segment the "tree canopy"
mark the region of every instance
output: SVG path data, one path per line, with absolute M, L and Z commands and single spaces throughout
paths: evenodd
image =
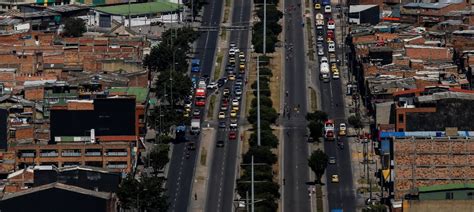
M 316 149 L 318 150 L 313 151 L 309 159 L 308 160 L 308 165 L 315 174 L 316 178 L 315 181 L 316 183 L 320 183 L 321 182 L 321 178 L 324 173 L 328 163 L 328 156 L 320 149 Z
M 79 18 L 69 18 L 65 20 L 64 31 L 64 36 L 69 37 L 81 37 L 83 33 L 87 31 L 86 24 L 84 20 Z

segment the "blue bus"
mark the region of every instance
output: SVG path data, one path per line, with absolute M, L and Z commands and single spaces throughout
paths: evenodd
M 191 72 L 200 72 L 200 60 L 198 59 L 192 59 L 191 64 Z

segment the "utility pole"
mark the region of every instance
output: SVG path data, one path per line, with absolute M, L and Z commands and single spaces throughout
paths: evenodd
M 251 161 L 251 212 L 254 212 L 255 206 L 254 207 L 255 202 L 254 195 L 254 157 L 252 154 Z
M 263 31 L 263 55 L 266 55 L 266 33 L 267 35 L 266 30 L 266 0 L 264 0 L 264 6 L 263 4 L 264 10 Z M 258 83 L 258 78 L 257 81 Z
M 259 56 L 257 56 L 257 145 L 260 146 L 261 146 L 261 131 L 260 108 L 260 85 L 259 80 L 260 82 L 259 67 L 260 65 Z

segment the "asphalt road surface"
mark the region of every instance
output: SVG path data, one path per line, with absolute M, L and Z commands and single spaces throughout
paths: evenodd
M 190 193 L 193 175 L 195 170 L 196 158 L 196 152 L 199 149 L 200 143 L 199 144 L 200 136 L 191 136 L 188 138 L 196 143 L 196 151 L 191 151 L 190 150 L 189 158 L 186 158 L 186 143 L 178 143 L 174 144 L 172 155 L 170 161 L 166 187 L 170 205 L 169 211 L 174 212 L 179 212 L 186 211 L 191 197 Z M 216 50 L 218 34 L 218 31 L 206 31 L 201 33 L 201 34 L 197 42 L 195 59 L 196 58 L 201 60 L 201 73 L 195 74 L 195 76 L 206 75 L 210 76 L 212 68 L 214 64 L 214 57 Z M 217 27 L 220 23 L 223 4 L 224 0 L 214 0 L 204 6 L 202 21 L 202 26 L 213 27 Z M 206 114 L 205 110 L 201 108 L 201 114 Z
M 216 142 L 220 140 L 224 142 L 224 147 L 220 148 L 216 147 L 212 156 L 211 171 L 209 177 L 206 202 L 205 207 L 206 212 L 222 211 L 223 212 L 233 211 L 233 203 L 236 175 L 236 165 L 238 145 L 240 145 L 238 142 L 239 138 L 230 141 L 228 135 L 230 131 L 229 128 L 230 120 L 229 116 L 230 108 L 227 109 L 225 122 L 228 127 L 224 129 L 220 128 L 217 133 L 216 138 Z M 233 2 L 232 25 L 235 26 L 248 25 L 251 9 L 250 10 L 251 3 L 247 0 L 236 0 Z M 248 27 L 244 30 L 236 30 L 230 32 L 230 43 L 234 43 L 241 51 L 246 52 L 248 49 Z M 234 81 L 229 81 L 222 88 L 229 88 L 231 92 L 231 96 L 230 100 L 234 97 L 233 91 L 234 85 Z M 220 108 L 221 100 L 223 98 L 219 98 L 215 106 Z M 239 63 L 237 62 L 235 72 L 239 74 L 238 69 Z M 241 135 L 237 129 L 236 133 L 238 138 Z M 240 109 L 244 106 L 241 99 Z M 237 61 L 238 61 L 238 52 L 235 57 Z M 247 61 L 249 60 L 248 55 L 246 55 Z M 245 79 L 244 75 L 241 74 L 242 78 Z M 231 107 L 231 101 L 229 102 L 229 107 Z M 242 95 L 246 95 L 244 91 Z
M 307 97 L 305 52 L 303 31 L 305 27 L 301 24 L 304 20 L 302 15 L 301 8 L 296 4 L 302 2 L 295 0 L 285 0 L 286 15 L 285 16 L 285 38 L 287 47 L 286 49 L 285 76 L 285 88 L 288 94 L 285 98 L 285 111 L 282 118 L 282 123 L 284 127 L 284 157 L 283 178 L 285 182 L 283 190 L 284 194 L 283 201 L 285 211 L 310 211 L 310 204 L 308 192 L 309 171 L 307 164 L 308 150 L 306 124 L 305 116 L 307 112 Z
M 336 164 L 328 165 L 326 172 L 327 182 L 326 186 L 328 192 L 327 196 L 329 205 L 329 210 L 337 208 L 342 208 L 345 212 L 356 211 L 355 198 L 353 188 L 353 182 L 351 166 L 350 148 L 349 148 L 346 137 L 339 137 L 344 144 L 344 148 L 340 149 L 335 141 L 325 141 L 324 148 L 325 153 L 330 157 L 336 157 Z M 328 114 L 329 119 L 335 120 L 336 134 L 339 124 L 343 122 L 347 124 L 344 109 L 345 105 L 343 100 L 345 93 L 345 87 L 343 91 L 341 79 L 332 79 L 326 83 L 318 80 L 320 89 L 322 110 Z M 339 183 L 331 183 L 331 175 L 336 174 L 339 176 Z M 336 51 L 338 59 L 342 58 L 342 53 L 340 49 L 336 48 Z M 327 39 L 325 38 L 324 44 L 325 46 L 325 56 L 328 57 L 327 48 Z M 323 35 L 326 36 L 326 27 L 325 25 Z M 320 10 L 315 13 L 319 12 L 323 13 L 323 10 Z M 319 67 L 318 69 L 318 77 L 319 75 Z M 327 18 L 325 22 L 327 24 Z

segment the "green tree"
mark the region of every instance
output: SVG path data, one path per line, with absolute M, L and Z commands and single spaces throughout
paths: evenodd
M 260 99 L 260 105 L 263 105 L 268 107 L 272 107 L 273 105 L 272 100 L 267 96 L 262 96 L 261 94 Z M 251 107 L 257 107 L 257 100 L 259 99 L 255 98 L 253 98 L 251 103 Z
M 387 211 L 387 207 L 385 205 L 379 204 L 374 204 L 376 205 L 371 205 L 366 208 L 362 209 L 363 212 L 385 212 Z
M 275 199 L 280 197 L 279 189 L 279 185 L 274 182 L 270 181 L 268 182 L 261 182 L 255 183 L 254 187 L 255 191 L 255 199 L 271 198 Z M 241 196 L 245 197 L 247 190 L 250 194 L 251 184 L 249 181 L 244 181 L 239 179 L 237 182 L 237 191 Z
M 126 178 L 123 179 L 117 191 L 117 197 L 119 198 L 120 202 L 122 208 L 127 209 L 136 208 L 137 204 L 137 200 L 136 196 L 140 191 L 139 192 L 140 186 L 140 182 L 137 181 L 133 176 L 129 174 Z
M 309 159 L 308 160 L 308 165 L 315 174 L 316 177 L 315 181 L 318 185 L 321 181 L 321 178 L 324 173 L 327 166 L 328 161 L 328 157 L 322 150 L 318 149 L 318 150 L 313 151 Z
M 275 123 L 278 117 L 278 114 L 275 109 L 270 107 L 264 106 L 261 105 L 260 110 L 260 116 L 261 120 L 264 120 L 269 122 L 270 123 Z M 256 124 L 257 122 L 257 108 L 251 108 L 249 112 L 249 114 L 248 121 L 252 124 Z
M 243 163 L 250 164 L 252 155 L 254 156 L 254 163 L 265 163 L 270 165 L 276 163 L 277 159 L 276 155 L 272 153 L 270 148 L 265 146 L 253 146 L 255 147 L 250 147 L 248 151 L 243 156 Z
M 359 129 L 363 128 L 363 124 L 361 120 L 360 116 L 357 116 L 353 115 L 348 118 L 348 123 L 352 126 L 357 129 Z
M 140 210 L 138 211 L 145 211 L 143 210 L 152 211 L 167 211 L 169 207 L 168 198 L 165 193 L 166 190 L 163 187 L 164 179 L 152 176 L 141 176 L 140 190 L 137 196 L 139 200 Z
M 277 137 L 275 136 L 271 130 L 261 130 L 261 145 L 263 146 L 267 146 L 272 148 L 276 148 L 277 147 L 279 142 Z M 257 146 L 257 132 L 253 133 L 252 133 L 250 137 L 249 142 L 251 146 Z
M 259 32 L 254 30 L 254 32 L 252 35 L 252 43 L 254 46 L 255 52 L 259 53 L 263 53 L 263 33 L 257 33 Z M 278 40 L 277 36 L 272 34 L 268 35 L 268 33 L 267 32 L 266 45 L 266 53 L 271 53 L 275 52 L 275 46 L 278 41 Z
M 283 13 L 277 9 L 276 5 L 267 5 L 266 9 L 267 15 L 266 14 L 267 22 L 268 23 L 276 23 L 283 17 Z M 264 10 L 263 6 L 257 9 L 256 14 L 259 19 L 263 21 L 264 17 Z
M 64 31 L 64 36 L 69 37 L 81 37 L 83 33 L 87 31 L 86 25 L 84 20 L 79 18 L 69 18 L 65 20 Z
M 170 160 L 168 156 L 169 150 L 169 145 L 167 144 L 159 144 L 155 146 L 154 146 L 145 160 L 146 163 L 153 168 L 155 175 L 158 174 L 158 171 L 163 169 Z
M 257 181 L 272 181 L 273 177 L 273 171 L 271 166 L 269 165 L 257 165 L 259 166 L 254 166 L 254 180 Z M 246 181 L 250 181 L 251 179 L 251 166 L 243 166 L 244 172 L 240 179 L 241 180 Z
M 310 131 L 310 136 L 316 141 L 318 141 L 323 135 L 323 130 L 324 126 L 323 123 L 314 121 L 310 121 L 308 124 L 308 127 Z
M 170 99 L 171 91 L 170 86 L 172 86 L 172 95 L 174 105 L 179 102 L 184 100 L 185 98 L 191 94 L 192 81 L 186 74 L 177 72 L 169 71 L 160 73 L 158 77 L 156 85 L 157 89 L 156 90 L 156 94 L 159 99 L 165 98 L 169 103 Z M 170 79 L 170 78 L 172 78 L 172 84 Z M 164 96 L 167 94 L 167 97 Z
M 185 73 L 187 72 L 189 65 L 187 61 L 188 59 L 187 55 L 191 49 L 191 45 L 199 36 L 199 34 L 191 28 L 187 27 L 183 28 L 175 29 L 170 29 L 166 31 L 162 34 L 162 41 L 159 45 L 152 47 L 151 51 L 149 55 L 145 56 L 144 62 L 144 66 L 151 71 L 165 71 L 174 70 L 178 72 Z
M 306 118 L 306 120 L 311 121 L 319 122 L 323 123 L 328 120 L 328 116 L 324 111 L 320 111 L 318 110 L 312 113 L 307 113 Z

